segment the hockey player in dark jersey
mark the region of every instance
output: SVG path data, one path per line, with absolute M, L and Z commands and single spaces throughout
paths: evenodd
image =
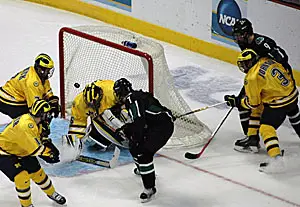
M 153 159 L 155 153 L 165 145 L 173 133 L 174 129 L 174 124 L 173 122 L 174 118 L 170 110 L 160 104 L 160 103 L 151 93 L 140 90 L 138 91 L 132 89 L 132 85 L 126 78 L 121 78 L 114 83 L 114 90 L 119 102 L 125 104 L 125 107 L 128 111 L 132 119 L 132 123 L 125 124 L 122 128 L 129 139 L 129 149 L 137 167 L 136 171 L 141 175 L 143 183 L 145 189 L 140 195 L 141 202 L 148 202 L 156 192 L 155 183 L 155 175 Z
M 243 18 L 237 21 L 233 27 L 233 33 L 232 33 L 236 43 L 238 44 L 241 50 L 247 49 L 251 49 L 255 51 L 259 58 L 264 57 L 270 58 L 281 64 L 288 72 L 291 76 L 294 82 L 292 69 L 288 62 L 288 57 L 286 53 L 282 48 L 278 46 L 274 40 L 266 36 L 259 34 L 253 32 L 252 24 L 247 18 Z M 258 152 L 260 147 L 259 142 L 260 139 L 258 134 L 253 136 L 249 137 L 247 135 L 248 129 L 258 131 L 260 118 L 257 113 L 250 110 L 239 108 L 239 113 L 240 119 L 244 134 L 246 135 L 246 137 L 242 139 L 238 139 L 235 143 L 234 149 L 238 151 L 245 152 Z M 245 96 L 245 91 L 243 87 L 238 97 L 241 98 Z

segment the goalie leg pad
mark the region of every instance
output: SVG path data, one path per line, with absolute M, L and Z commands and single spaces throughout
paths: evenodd
M 112 143 L 116 145 L 124 148 L 128 148 L 128 144 L 127 139 L 121 136 L 117 133 L 113 131 L 104 123 L 97 120 L 93 120 L 93 124 L 95 128 L 101 136 L 108 140 Z

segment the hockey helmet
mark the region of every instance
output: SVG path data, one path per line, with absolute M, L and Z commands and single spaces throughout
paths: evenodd
M 132 86 L 132 84 L 125 78 L 120 78 L 122 79 L 118 79 L 114 84 L 114 88 L 113 86 L 114 92 L 115 94 L 118 99 L 121 100 L 126 97 L 129 93 L 133 91 Z
M 249 73 L 248 72 L 257 62 L 259 58 L 259 57 L 255 51 L 251 49 L 246 49 L 242 51 L 238 57 L 237 62 L 237 64 L 240 70 L 245 73 Z
M 235 41 L 239 42 L 243 42 L 247 43 L 248 39 L 249 36 L 253 34 L 253 31 L 252 24 L 249 20 L 245 18 L 242 18 L 234 24 L 232 31 L 232 36 L 234 37 Z
M 35 101 L 31 107 L 30 112 L 30 114 L 36 117 L 40 117 L 42 121 L 49 120 L 51 116 L 51 107 L 46 100 L 39 99 Z
M 54 63 L 50 56 L 46 54 L 42 53 L 35 58 L 35 62 L 34 67 L 38 74 L 41 79 L 44 80 L 51 78 L 54 72 Z
M 85 103 L 90 107 L 96 110 L 100 107 L 100 102 L 103 96 L 103 92 L 101 88 L 97 86 L 94 82 L 91 83 L 86 85 L 85 89 L 83 91 L 83 95 Z

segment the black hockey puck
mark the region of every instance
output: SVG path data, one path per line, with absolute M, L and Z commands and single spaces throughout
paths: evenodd
M 79 88 L 80 86 L 80 84 L 78 83 L 74 83 L 74 87 Z

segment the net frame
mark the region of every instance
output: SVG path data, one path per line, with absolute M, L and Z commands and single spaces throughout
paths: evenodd
M 156 61 L 158 54 L 156 53 L 148 53 L 144 50 L 140 51 L 139 48 L 135 49 L 123 46 L 122 44 L 114 42 L 111 40 L 107 40 L 103 38 L 98 35 L 90 34 L 84 30 L 90 27 L 92 31 L 97 30 L 97 26 L 88 25 L 88 27 L 82 26 L 72 28 L 66 27 L 61 28 L 59 32 L 59 51 L 60 73 L 60 91 L 62 111 L 61 113 L 63 118 L 65 118 L 66 110 L 65 83 L 65 73 L 64 42 L 64 34 L 70 34 L 90 41 L 104 45 L 129 54 L 137 56 L 147 61 L 148 83 L 148 91 L 156 95 L 156 93 L 160 93 L 158 96 L 159 100 L 162 95 L 160 92 L 161 89 L 156 90 L 158 89 L 153 85 L 156 84 L 154 79 L 158 75 L 154 76 L 155 70 L 152 56 Z M 175 123 L 180 126 L 175 127 L 175 133 L 177 128 L 182 128 L 176 132 L 184 128 L 185 123 L 189 123 L 192 127 L 199 127 L 199 122 L 202 130 L 198 130 L 197 134 L 193 135 L 189 135 L 183 138 L 176 139 L 171 138 L 165 148 L 184 147 L 192 147 L 202 145 L 207 141 L 209 137 L 211 132 L 209 128 L 203 123 L 193 114 L 186 117 L 179 118 L 181 119 Z M 173 79 L 170 74 L 169 69 L 167 68 L 168 71 L 161 72 L 169 80 L 164 80 L 164 82 L 168 82 L 167 87 L 169 86 L 172 93 L 171 101 L 179 102 L 179 104 L 183 104 L 185 111 L 180 111 L 178 114 L 175 110 L 175 115 L 179 115 L 186 112 L 191 110 L 181 96 L 177 90 L 174 85 Z M 155 47 L 158 47 L 159 52 L 163 53 L 159 58 L 163 58 L 163 66 L 168 67 L 166 62 L 164 54 L 163 47 L 158 43 L 154 43 L 153 41 L 142 36 L 137 36 L 133 33 L 123 30 L 115 28 L 108 28 L 114 31 L 125 33 L 127 35 L 133 35 L 133 37 L 137 37 L 136 40 L 140 38 L 148 44 L 152 44 L 153 43 Z M 98 26 L 100 29 L 108 27 Z M 142 65 L 145 67 L 145 64 Z

